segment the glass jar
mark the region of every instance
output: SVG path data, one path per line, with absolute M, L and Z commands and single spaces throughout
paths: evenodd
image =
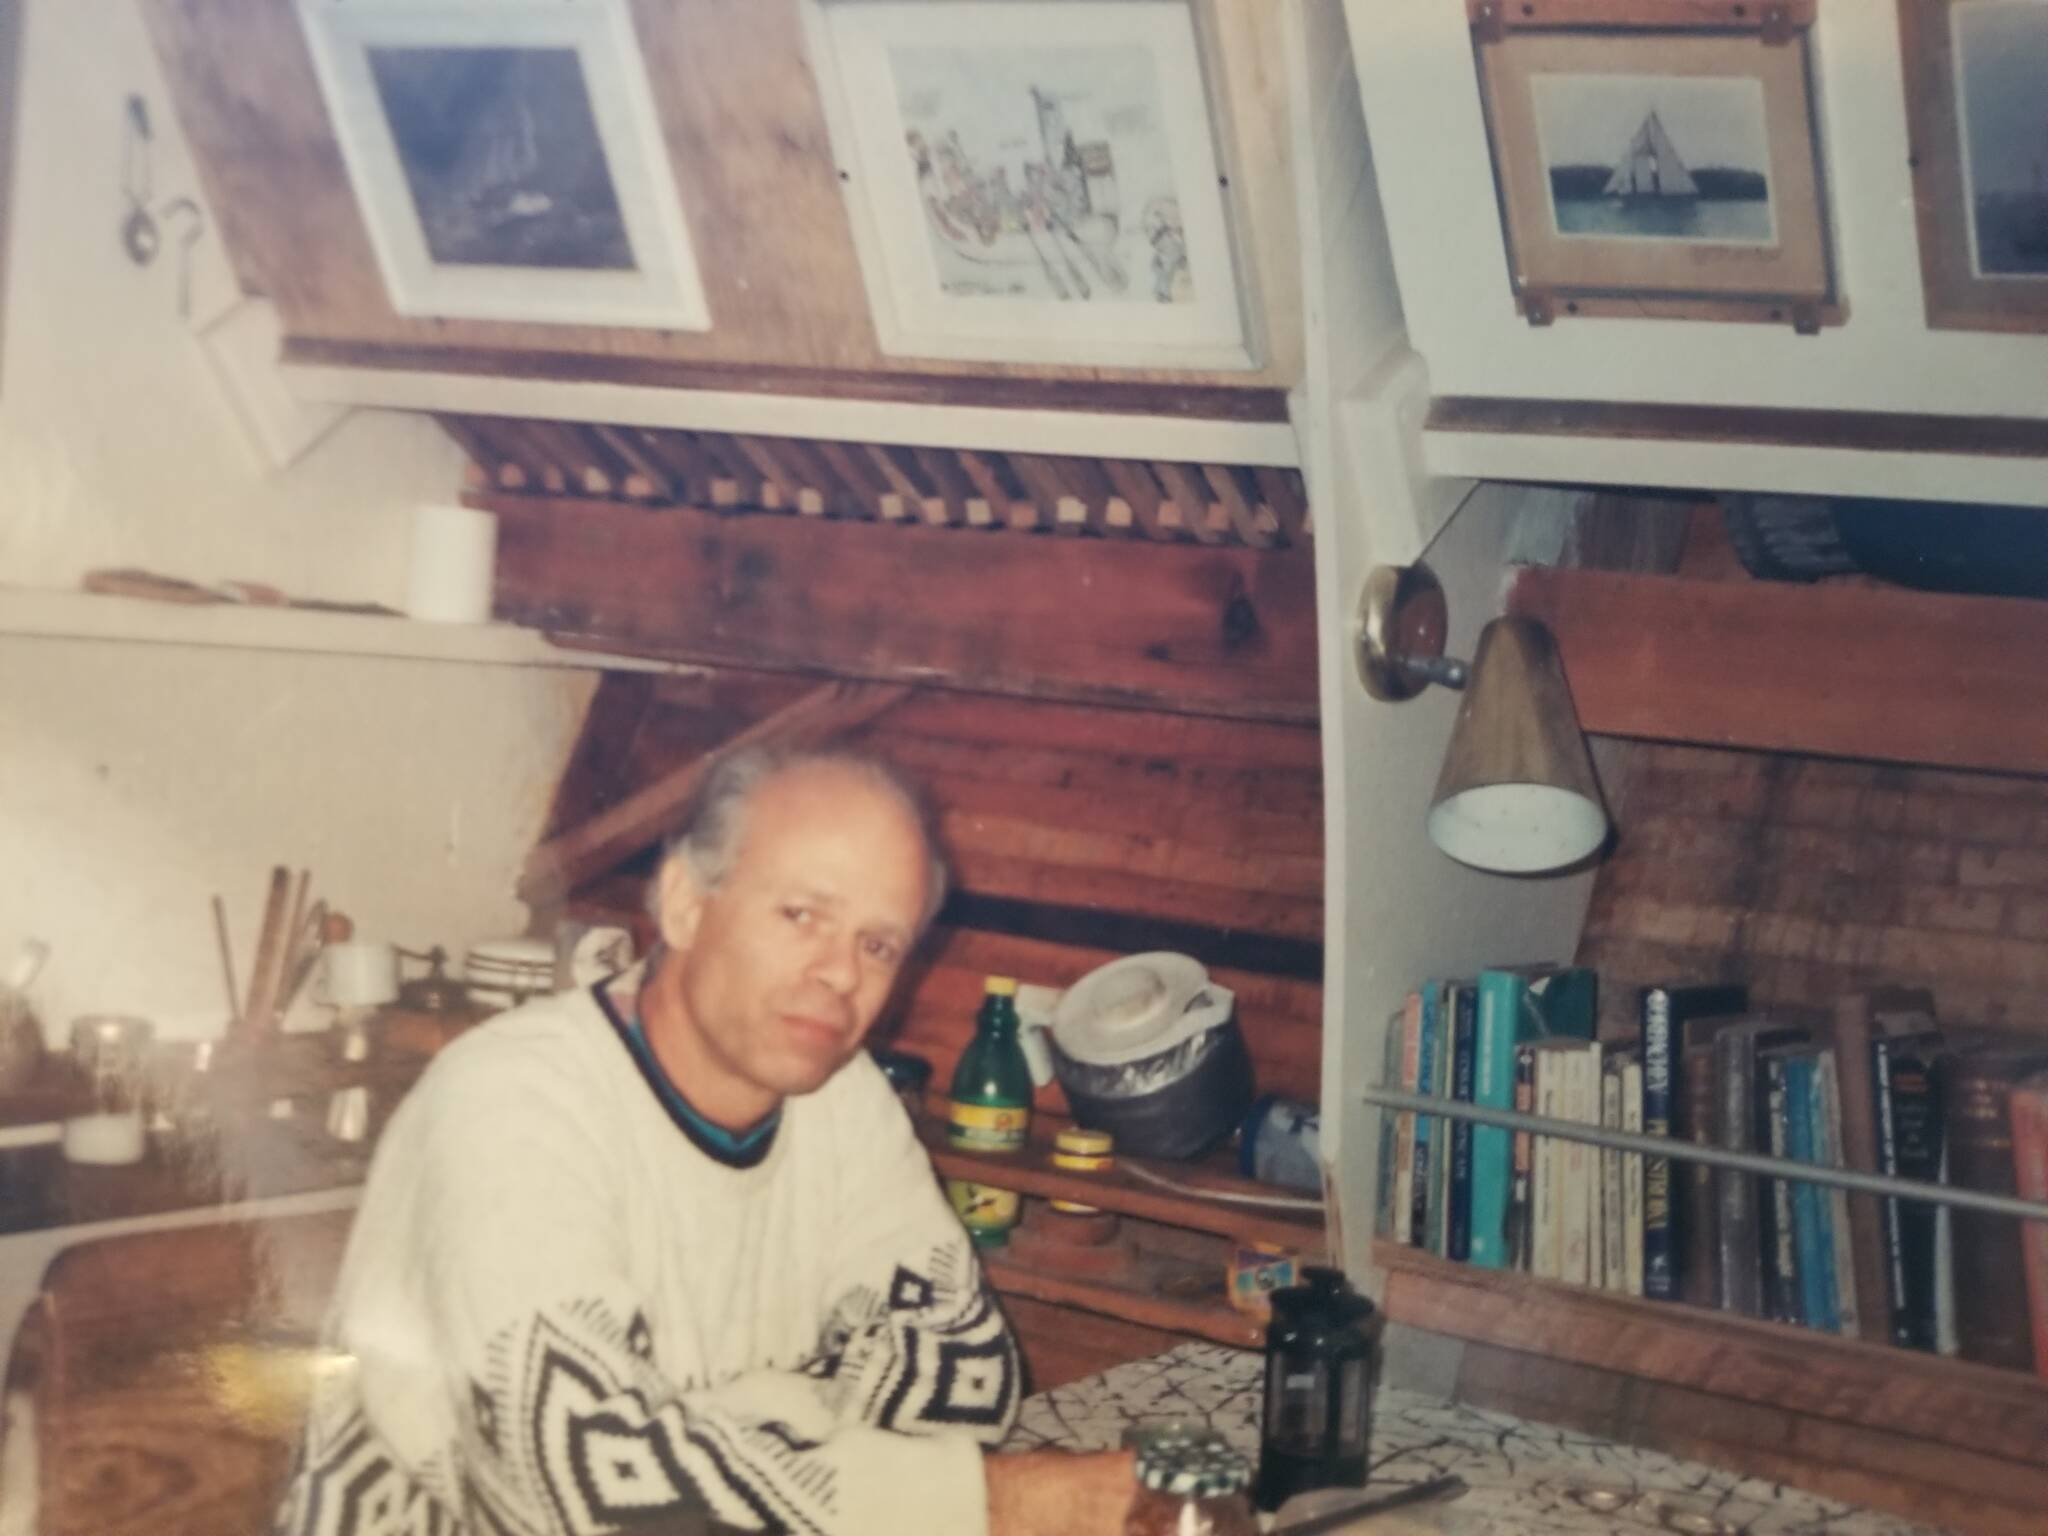
M 110 1165 L 132 1164 L 141 1161 L 145 1151 L 145 1077 L 152 1025 L 144 1019 L 116 1016 L 85 1016 L 74 1021 L 71 1033 L 71 1053 L 91 1087 L 91 1110 L 64 1122 L 63 1142 L 65 1157 L 75 1163 Z
M 1138 1436 L 1135 1449 L 1137 1489 L 1125 1518 L 1124 1536 L 1257 1536 L 1258 1525 L 1246 1493 L 1250 1478 L 1248 1462 L 1212 1432 L 1168 1428 Z

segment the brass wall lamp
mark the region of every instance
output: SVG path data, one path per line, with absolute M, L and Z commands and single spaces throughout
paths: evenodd
M 1503 616 L 1485 624 L 1471 663 L 1443 655 L 1448 628 L 1447 604 L 1439 582 L 1424 565 L 1374 567 L 1368 576 L 1360 599 L 1356 664 L 1367 694 L 1384 702 L 1402 702 L 1437 684 L 1465 691 L 1426 822 L 1430 839 L 1446 855 L 1472 867 L 1496 873 L 1534 874 L 1566 870 L 1595 854 L 1607 839 L 1610 823 L 1553 638 L 1545 626 L 1525 616 Z

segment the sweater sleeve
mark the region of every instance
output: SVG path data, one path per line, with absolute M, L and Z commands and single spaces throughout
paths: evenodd
M 992 1446 L 1001 1440 L 1015 1418 L 1021 1398 L 1021 1370 L 1014 1340 L 966 1236 L 899 1101 L 871 1060 L 863 1054 L 843 1069 L 843 1139 L 855 1155 L 849 1156 L 830 1269 L 832 1319 L 810 1371 L 832 1384 L 831 1400 L 842 1416 L 891 1430 L 915 1434 L 965 1434 Z
M 886 1428 L 887 1416 L 845 1417 L 834 1409 L 829 1380 L 805 1371 L 761 1371 L 687 1391 L 658 1372 L 644 1301 L 629 1284 L 619 1212 L 597 1126 L 567 1085 L 538 1064 L 496 1074 L 488 1092 L 420 1094 L 411 1198 L 386 1237 L 418 1255 L 416 1336 L 383 1335 L 375 1317 L 343 1319 L 365 1429 L 394 1445 L 424 1421 L 455 1425 L 453 1443 L 432 1452 L 422 1480 L 460 1513 L 458 1531 L 590 1536 L 627 1529 L 687 1532 L 719 1528 L 829 1536 L 915 1531 L 978 1536 L 987 1526 L 980 1450 L 969 1437 L 913 1437 Z M 422 1394 L 438 1394 L 453 1413 L 421 1414 Z M 305 1530 L 322 1529 L 317 1485 Z

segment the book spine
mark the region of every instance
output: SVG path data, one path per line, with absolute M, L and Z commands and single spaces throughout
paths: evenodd
M 1881 1211 L 1886 1263 L 1890 1342 L 1913 1348 L 1912 1311 L 1908 1287 L 1903 1203 L 1897 1196 L 1883 1196 Z M 1888 1177 L 1899 1176 L 1898 1131 L 1892 1078 L 1893 1053 L 1890 1041 L 1880 1037 L 1870 1041 L 1873 1065 L 1873 1088 L 1877 1112 L 1877 1157 L 1879 1170 Z
M 1526 1274 L 1533 1269 L 1533 1144 L 1535 1139 L 1528 1131 L 1516 1131 L 1511 1138 L 1512 1175 L 1507 1232 L 1508 1263 L 1513 1268 Z M 1526 1046 L 1517 1046 L 1514 1056 L 1514 1109 L 1524 1113 L 1535 1113 L 1536 1052 Z
M 1645 1158 L 1638 1154 L 1622 1154 L 1623 1196 L 1624 1292 L 1639 1297 L 1646 1295 L 1645 1242 L 1646 1218 L 1645 1184 L 1646 1180 Z M 1621 1092 L 1622 1130 L 1639 1134 L 1644 1130 L 1642 1117 L 1644 1068 L 1640 1062 L 1630 1061 L 1624 1065 Z
M 1379 1118 L 1379 1154 L 1376 1185 L 1375 1232 L 1377 1237 L 1391 1240 L 1394 1235 L 1394 1214 L 1398 1113 L 1383 1110 Z M 1404 1011 L 1389 1018 L 1385 1038 L 1380 1082 L 1384 1087 L 1401 1087 L 1401 1065 Z
M 1430 1180 L 1427 1195 L 1427 1250 L 1438 1257 L 1445 1256 L 1448 1248 L 1452 1145 L 1455 1122 L 1445 1117 L 1435 1117 L 1430 1156 Z M 1433 1096 L 1448 1100 L 1451 1096 L 1455 1021 L 1460 983 L 1445 982 L 1436 1021 Z
M 1674 1170 L 1674 1183 L 1680 1196 L 1676 1214 L 1681 1299 L 1699 1307 L 1719 1307 L 1718 1191 L 1715 1170 L 1704 1164 L 1690 1163 Z M 1681 1076 L 1683 1131 L 1689 1140 L 1706 1145 L 1717 1144 L 1714 1128 L 1717 1081 L 1712 1048 L 1705 1045 L 1684 1050 Z
M 1835 1286 L 1836 1331 L 1846 1336 L 1861 1336 L 1864 1327 L 1859 1299 L 1861 1283 L 1849 1193 L 1835 1187 L 1825 1192 L 1828 1208 L 1828 1263 Z M 1815 1069 L 1815 1123 L 1817 1160 L 1827 1166 L 1843 1167 L 1841 1093 L 1836 1050 L 1823 1050 Z
M 1759 1245 L 1765 1260 L 1767 1313 L 1773 1320 L 1796 1324 L 1804 1321 L 1793 1198 L 1793 1181 L 1771 1178 L 1761 1181 Z M 1789 1157 L 1789 1107 L 1785 1060 L 1777 1056 L 1761 1061 L 1763 1120 L 1759 1121 L 1759 1141 L 1775 1158 Z
M 1466 1120 L 1451 1122 L 1446 1254 L 1460 1263 L 1469 1257 L 1472 1225 L 1472 1201 L 1474 1170 L 1474 1125 Z M 1467 1103 L 1473 1103 L 1478 999 L 1476 988 L 1465 985 L 1458 990 L 1453 1031 L 1451 1098 Z
M 1643 1087 L 1640 1106 L 1641 1129 L 1648 1136 L 1670 1136 L 1674 1130 L 1673 1074 L 1675 1047 L 1670 991 L 1662 986 L 1643 989 L 1640 1005 Z M 1670 1158 L 1652 1157 L 1642 1160 L 1643 1196 L 1643 1295 L 1669 1301 L 1679 1295 L 1677 1236 L 1673 1196 L 1673 1164 Z
M 1585 1142 L 1567 1141 L 1560 1148 L 1562 1221 L 1561 1277 L 1564 1281 L 1582 1286 L 1592 1285 L 1598 1272 L 1594 1255 L 1599 1251 L 1597 1165 L 1592 1149 Z M 1564 1117 L 1585 1124 L 1599 1124 L 1599 1057 L 1597 1045 L 1585 1051 L 1566 1054 Z
M 1422 1114 L 1416 1118 L 1410 1217 L 1413 1245 L 1427 1249 L 1429 1245 L 1430 1190 L 1432 1186 L 1434 1142 L 1439 1121 L 1437 1116 Z M 1432 981 L 1422 988 L 1422 1013 L 1418 1059 L 1417 1094 L 1429 1097 L 1437 1091 L 1436 1048 L 1443 987 Z
M 1954 1208 L 1950 1213 L 1957 1350 L 1964 1358 L 1988 1365 L 2024 1371 L 2033 1365 L 2021 1221 L 2016 1218 Z M 1973 1189 L 2002 1194 L 2016 1193 L 2016 1148 L 2011 1125 L 2012 1071 L 1962 1057 L 1944 1064 L 1942 1087 L 1944 1103 L 1943 1129 L 1952 1183 Z
M 1412 1215 L 1413 1167 L 1418 1117 L 1411 1110 L 1396 1113 L 1396 1173 L 1393 1222 L 1395 1242 L 1405 1246 L 1413 1242 Z M 1421 990 L 1411 990 L 1406 999 L 1402 1022 L 1401 1087 L 1410 1094 L 1418 1091 L 1420 1026 L 1422 999 Z
M 1726 1171 L 1717 1174 L 1718 1295 L 1722 1309 L 1748 1316 L 1762 1316 L 1757 1213 L 1757 1179 L 1749 1174 Z M 1754 1057 L 1736 1031 L 1716 1037 L 1714 1058 L 1717 1084 L 1716 1138 L 1721 1146 L 1738 1151 L 1754 1151 Z
M 2048 1084 L 2022 1086 L 2014 1091 L 2011 1102 L 2017 1192 L 2024 1198 L 2048 1202 Z M 2035 1374 L 2048 1380 L 2048 1222 L 2023 1222 L 2023 1256 L 2028 1298 L 2028 1318 Z
M 1836 1014 L 1834 1034 L 1842 1166 L 1867 1172 L 1879 1172 L 1877 1148 L 1878 1105 L 1871 1050 L 1873 1023 L 1867 998 L 1860 995 L 1844 1000 Z M 1876 1195 L 1844 1194 L 1859 1336 L 1874 1343 L 1890 1341 L 1889 1263 L 1884 1205 Z
M 1802 1181 L 1791 1181 L 1791 1211 L 1801 1319 L 1811 1329 L 1836 1332 L 1833 1276 L 1825 1252 L 1824 1214 L 1821 1187 Z M 1797 1057 L 1784 1062 L 1784 1080 L 1787 1154 L 1795 1161 L 1816 1163 L 1813 1107 L 1814 1057 Z
M 1534 1135 L 1533 1140 L 1532 1237 L 1532 1273 L 1544 1279 L 1564 1279 L 1562 1254 L 1561 1143 L 1553 1136 Z M 1565 1059 L 1556 1052 L 1541 1052 L 1535 1056 L 1535 1090 L 1540 1118 L 1560 1117 L 1564 1100 L 1563 1082 Z
M 1513 1259 L 1508 1238 L 1510 1206 L 1516 1184 L 1526 1180 L 1526 1133 L 1510 1133 L 1497 1127 L 1479 1126 L 1472 1129 L 1469 1261 L 1477 1267 L 1496 1269 L 1512 1267 Z M 1481 971 L 1477 985 L 1477 1021 L 1474 1046 L 1473 1103 L 1496 1108 L 1515 1107 L 1518 1029 L 1524 981 L 1515 972 Z
M 1622 1154 L 1612 1149 L 1600 1149 L 1597 1155 L 1598 1165 L 1601 1239 L 1599 1284 L 1603 1289 L 1618 1293 L 1626 1291 Z M 1621 1064 L 1617 1059 L 1604 1062 L 1600 1080 L 1600 1124 L 1604 1129 L 1619 1130 L 1621 1125 Z

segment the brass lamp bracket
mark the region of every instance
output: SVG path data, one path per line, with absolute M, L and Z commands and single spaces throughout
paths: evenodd
M 1359 601 L 1355 661 L 1360 680 L 1368 695 L 1383 702 L 1398 702 L 1417 696 L 1433 682 L 1460 689 L 1466 682 L 1466 664 L 1443 655 L 1448 626 L 1447 604 L 1440 583 L 1425 565 L 1380 566 L 1368 572 Z

